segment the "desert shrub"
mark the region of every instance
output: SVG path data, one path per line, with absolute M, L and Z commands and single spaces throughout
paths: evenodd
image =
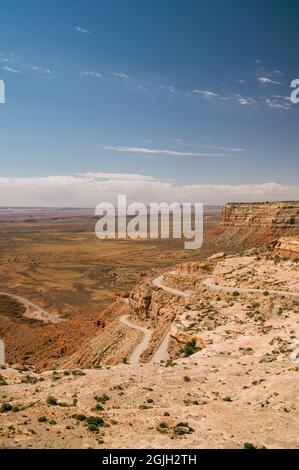
M 58 403 L 56 398 L 52 396 L 48 396 L 47 399 L 47 404 L 54 406 L 56 406 Z
M 85 421 L 87 425 L 89 430 L 93 432 L 97 431 L 99 427 L 101 427 L 105 425 L 103 418 L 95 416 L 89 416 L 91 417 L 87 417 Z
M 45 416 L 41 416 L 38 418 L 38 422 L 40 423 L 44 423 L 48 422 L 48 418 Z
M 11 405 L 7 403 L 3 403 L 1 406 L 0 411 L 2 413 L 12 411 L 13 408 L 12 405 Z
M 199 349 L 196 345 L 196 340 L 194 339 L 191 340 L 186 343 L 186 345 L 179 351 L 186 357 L 188 357 L 199 351 Z
M 98 402 L 103 404 L 107 403 L 105 402 L 110 400 L 110 397 L 105 394 L 101 395 L 103 396 L 95 396 L 94 399 Z
M 94 408 L 96 411 L 103 411 L 104 410 L 103 406 L 99 403 L 97 403 Z
M 75 414 L 74 416 L 73 414 L 73 418 L 77 420 L 78 421 L 84 421 L 86 420 L 86 416 L 82 414 Z
M 256 446 L 255 448 L 254 444 L 247 442 L 245 442 L 243 447 L 245 448 L 243 449 L 256 449 Z
M 223 399 L 223 401 L 228 402 L 232 402 L 232 398 L 229 396 L 225 396 Z

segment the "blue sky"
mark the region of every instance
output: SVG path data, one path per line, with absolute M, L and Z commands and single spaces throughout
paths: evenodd
M 291 80 L 299 77 L 298 46 L 298 1 L 270 1 L 132 0 L 42 0 L 12 1 L 1 3 L 0 28 L 0 77 L 6 85 L 6 103 L 0 106 L 0 205 L 63 205 L 90 206 L 107 199 L 114 200 L 119 192 L 125 192 L 131 200 L 186 200 L 210 203 L 222 203 L 229 200 L 298 199 L 298 141 L 299 107 L 289 101 Z

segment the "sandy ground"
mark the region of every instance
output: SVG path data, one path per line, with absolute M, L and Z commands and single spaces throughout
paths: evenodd
M 62 372 L 37 374 L 30 371 L 21 372 L 11 369 L 1 370 L 1 376 L 8 384 L 1 387 L 1 402 L 10 403 L 15 411 L 1 412 L 0 437 L 0 446 L 11 448 L 90 448 L 156 448 L 243 448 L 246 441 L 258 447 L 277 448 L 299 448 L 298 379 L 298 366 L 292 365 L 288 357 L 275 363 L 261 363 L 258 356 L 231 357 L 226 354 L 202 358 L 200 354 L 169 367 L 161 365 L 121 365 L 101 370 L 84 370 L 81 375 L 66 375 Z M 98 416 L 104 419 L 105 427 L 90 431 L 85 423 L 73 417 L 78 414 L 85 416 Z M 96 411 L 94 406 L 100 402 L 94 398 L 106 395 L 108 399 L 100 405 L 104 410 Z M 61 405 L 50 405 L 48 396 L 54 397 Z M 183 434 L 179 434 L 176 427 L 183 422 Z M 37 383 L 27 383 L 29 377 Z
M 223 261 L 218 263 L 214 273 L 214 280 L 219 281 L 219 284 L 231 286 L 256 288 L 265 289 L 294 291 L 299 293 L 299 276 L 298 263 L 290 260 L 281 262 L 269 257 L 268 259 L 264 256 L 262 260 L 255 256 L 234 257 L 228 258 Z

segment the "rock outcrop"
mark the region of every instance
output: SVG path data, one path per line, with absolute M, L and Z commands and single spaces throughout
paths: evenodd
M 174 358 L 182 356 L 184 353 L 184 349 L 189 346 L 193 348 L 193 352 L 197 352 L 205 347 L 205 343 L 201 337 L 201 336 L 192 332 L 187 332 L 180 329 L 176 326 L 172 325 L 170 333 L 170 337 L 169 352 L 171 357 Z
M 299 237 L 281 237 L 278 241 L 276 245 L 274 247 L 273 253 L 276 255 L 289 258 L 292 259 L 299 259 Z
M 257 226 L 261 228 L 275 229 L 276 228 L 298 228 L 299 222 L 299 201 L 295 201 L 285 202 L 280 202 L 245 203 L 229 203 L 225 205 L 222 212 L 221 225 L 227 227 L 248 227 Z
M 224 206 L 219 226 L 209 232 L 208 237 L 206 237 L 213 246 L 216 251 L 223 251 L 227 254 L 233 254 L 243 250 L 268 244 L 284 236 L 295 236 L 299 235 L 299 201 L 282 201 L 280 202 L 242 203 L 229 203 Z

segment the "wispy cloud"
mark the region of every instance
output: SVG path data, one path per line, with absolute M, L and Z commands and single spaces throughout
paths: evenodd
M 218 150 L 229 152 L 237 152 L 237 153 L 241 152 L 245 152 L 246 150 L 247 149 L 239 148 L 225 147 L 221 146 L 211 145 L 207 148 Z
M 249 105 L 253 105 L 256 104 L 257 101 L 254 99 L 250 97 L 241 95 L 239 94 L 237 94 L 233 96 L 232 95 L 231 99 L 236 101 L 241 105 L 245 106 Z
M 28 65 L 33 71 L 38 72 L 42 74 L 50 75 L 51 74 L 51 70 L 45 67 L 38 65 L 30 64 Z
M 165 90 L 171 93 L 175 93 L 176 92 L 176 88 L 173 86 L 164 85 L 160 85 L 160 88 L 163 90 Z
M 194 89 L 193 93 L 201 96 L 206 99 L 211 100 L 217 102 L 217 101 L 228 102 L 234 102 L 241 105 L 251 105 L 256 104 L 256 100 L 250 97 L 241 95 L 241 94 L 232 93 L 225 95 L 220 95 L 220 94 L 213 91 L 206 90 L 202 90 Z
M 120 181 L 155 181 L 155 178 L 145 175 L 126 173 L 115 173 L 95 172 L 89 172 L 85 173 L 80 173 L 75 176 L 82 176 L 87 178 L 91 178 L 107 180 Z
M 101 76 L 103 75 L 97 72 L 92 70 L 87 70 L 89 71 L 85 71 L 84 70 L 83 75 L 88 76 L 99 78 L 103 77 Z
M 190 152 L 180 151 L 165 149 L 157 149 L 141 147 L 117 146 L 104 146 L 101 148 L 115 152 L 122 153 L 140 154 L 151 155 L 163 155 L 177 157 L 226 157 L 230 155 L 220 153 L 196 152 Z
M 273 97 L 271 98 L 265 98 L 264 102 L 268 107 L 279 110 L 289 110 L 291 107 L 291 103 L 286 100 L 289 100 L 289 98 L 285 97 Z
M 198 143 L 192 142 L 192 143 L 184 141 L 183 139 L 175 139 L 177 140 L 172 141 L 179 145 L 186 147 L 200 148 L 204 148 L 214 150 L 218 150 L 228 152 L 238 152 L 236 153 L 242 152 L 246 152 L 246 149 L 238 147 L 229 147 L 225 146 L 208 144 Z
M 200 90 L 196 89 L 192 91 L 194 92 L 193 93 L 201 95 L 206 98 L 210 99 L 211 98 L 216 98 L 220 96 L 216 93 L 208 90 Z
M 113 74 L 113 78 L 116 79 L 120 80 L 125 84 L 129 86 L 135 87 L 139 89 L 143 89 L 147 86 L 142 82 L 141 82 L 135 78 L 134 78 L 123 72 L 114 72 Z
M 13 63 L 15 60 L 15 54 L 13 53 L 7 54 L 9 55 L 4 55 L 0 53 L 0 61 L 4 63 Z
M 76 26 L 75 30 L 78 32 L 85 34 L 91 35 L 91 32 L 86 28 L 80 26 Z
M 6 66 L 4 66 L 3 69 L 5 71 L 13 73 L 19 74 L 23 73 L 21 71 L 16 69 L 12 67 Z
M 115 72 L 114 75 L 115 77 L 126 80 L 131 78 L 126 74 L 124 73 Z
M 39 64 L 29 63 L 25 61 L 20 59 L 15 53 L 11 53 L 7 55 L 0 54 L 0 61 L 3 65 L 3 70 L 9 72 L 19 74 L 32 72 L 41 75 L 49 76 L 53 76 L 52 71 L 48 67 Z
M 258 76 L 257 81 L 262 85 L 281 85 L 281 82 L 274 80 L 271 79 L 267 77 L 263 76 L 259 77 Z

